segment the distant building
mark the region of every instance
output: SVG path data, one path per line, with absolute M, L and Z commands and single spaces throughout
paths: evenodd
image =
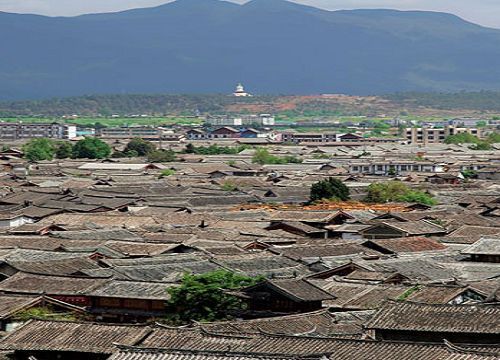
M 309 142 L 316 142 L 320 143 L 335 142 L 337 141 L 337 133 L 309 133 L 287 132 L 283 132 L 281 135 L 281 140 L 284 142 L 294 143 Z
M 215 139 L 235 138 L 239 138 L 240 136 L 240 131 L 231 127 L 225 126 L 215 130 L 210 133 L 210 138 Z
M 0 122 L 0 139 L 11 140 L 41 138 L 66 139 L 71 139 L 77 136 L 75 125 L 52 123 L 24 123 L 20 122 L 16 123 L 8 123 Z
M 253 96 L 251 94 L 246 92 L 243 85 L 240 82 L 236 87 L 235 92 L 234 90 L 233 96 L 238 97 L 249 97 Z
M 158 128 L 152 127 L 139 126 L 137 127 L 111 127 L 103 128 L 99 129 L 97 134 L 99 137 L 113 139 L 121 139 L 140 138 L 148 140 L 159 140 L 161 135 L 162 130 Z
M 454 119 L 448 120 L 447 124 L 451 126 L 462 127 L 474 127 L 478 126 L 478 123 L 483 122 L 488 123 L 488 121 L 486 120 L 470 118 L 456 118 Z
M 257 127 L 274 126 L 275 124 L 275 117 L 270 114 L 261 114 L 259 115 L 249 115 L 227 116 L 211 116 L 206 119 L 206 123 L 211 126 L 236 126 L 234 127 L 249 126 Z
M 406 137 L 412 144 L 418 144 L 443 143 L 445 139 L 449 136 L 458 134 L 463 133 L 468 133 L 472 135 L 480 137 L 481 134 L 479 129 L 475 128 L 461 128 L 453 126 L 446 126 L 443 128 L 406 128 Z

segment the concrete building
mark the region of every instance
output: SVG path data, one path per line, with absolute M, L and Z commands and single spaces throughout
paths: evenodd
M 307 142 L 316 142 L 320 143 L 337 142 L 337 133 L 309 133 L 283 132 L 281 135 L 281 140 L 284 142 L 296 143 Z
M 41 138 L 64 139 L 71 139 L 77 136 L 75 125 L 52 123 L 24 123 L 20 122 L 16 123 L 0 122 L 0 139 L 11 140 Z
M 206 119 L 206 124 L 212 126 L 220 126 L 243 127 L 258 127 L 275 126 L 275 117 L 270 114 L 261 114 L 259 115 L 249 115 L 227 116 L 211 116 Z
M 98 136 L 102 138 L 115 139 L 122 139 L 141 138 L 147 140 L 159 140 L 162 133 L 162 129 L 154 127 L 140 126 L 134 126 L 132 127 L 117 127 L 101 128 L 98 132 Z
M 479 137 L 481 134 L 479 129 L 475 128 L 461 128 L 453 126 L 446 126 L 442 128 L 428 128 L 424 127 L 416 128 L 406 128 L 406 139 L 415 144 L 424 144 L 439 143 L 443 143 L 445 139 L 449 136 L 454 135 L 461 133 L 468 133 Z

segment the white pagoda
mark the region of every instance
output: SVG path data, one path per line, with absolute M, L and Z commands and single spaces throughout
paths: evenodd
M 235 91 L 233 94 L 233 96 L 238 97 L 248 97 L 252 96 L 251 94 L 246 92 L 243 85 L 240 82 L 236 87 Z

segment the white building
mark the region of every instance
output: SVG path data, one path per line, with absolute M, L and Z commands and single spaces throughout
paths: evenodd
M 252 96 L 251 94 L 246 92 L 243 85 L 240 82 L 236 87 L 235 92 L 234 90 L 233 96 L 238 97 L 248 97 Z

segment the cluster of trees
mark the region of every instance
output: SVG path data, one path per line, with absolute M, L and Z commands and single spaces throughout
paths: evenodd
M 283 157 L 277 156 L 270 154 L 268 150 L 263 148 L 261 148 L 256 150 L 256 151 L 252 158 L 252 162 L 263 165 L 266 164 L 281 164 L 298 163 L 302 163 L 303 161 L 302 159 L 295 156 L 288 155 Z
M 140 138 L 134 138 L 128 143 L 123 151 L 115 151 L 111 157 L 117 158 L 128 157 L 147 157 L 147 161 L 153 163 L 172 162 L 176 160 L 176 154 L 174 151 L 170 150 L 157 149 L 153 143 Z
M 364 201 L 370 203 L 406 202 L 413 202 L 432 206 L 438 203 L 430 194 L 419 190 L 415 190 L 400 182 L 396 181 L 390 181 L 381 183 L 373 183 L 368 188 L 368 193 Z M 350 195 L 349 188 L 340 180 L 334 178 L 330 178 L 317 182 L 311 186 L 310 197 L 310 202 L 315 202 L 323 200 L 346 201 L 350 199 Z
M 260 281 L 263 281 L 261 277 L 254 278 L 238 274 L 224 270 L 218 270 L 199 275 L 186 274 L 183 278 L 180 286 L 172 287 L 167 290 L 170 296 L 167 306 L 168 318 L 173 324 L 186 324 L 192 321 L 215 321 L 229 319 L 232 317 L 232 313 L 246 309 L 246 304 L 241 299 L 227 293 L 228 290 L 235 290 L 254 285 Z
M 468 133 L 461 133 L 453 135 L 448 136 L 445 140 L 445 144 L 473 144 L 468 148 L 475 150 L 489 150 L 492 148 L 491 144 L 500 143 L 500 133 L 494 133 L 490 134 L 487 138 L 483 140 L 478 138 L 478 137 Z
M 203 94 L 181 95 L 119 94 L 114 95 L 92 95 L 42 100 L 31 100 L 0 102 L 0 117 L 31 116 L 37 116 L 41 115 L 47 117 L 60 116 L 77 113 L 82 116 L 109 116 L 115 114 L 121 115 L 136 114 L 167 115 L 195 115 L 200 112 L 205 113 L 215 113 L 222 114 L 227 112 L 227 107 L 236 104 L 251 104 L 265 102 L 274 102 L 280 97 L 274 96 L 265 96 L 242 98 L 237 98 L 219 94 L 207 95 Z
M 30 161 L 54 160 L 54 157 L 59 159 L 74 158 L 100 159 L 108 157 L 111 152 L 111 148 L 106 143 L 99 139 L 91 137 L 80 140 L 74 145 L 67 141 L 59 141 L 43 138 L 31 140 L 22 147 L 25 154 L 25 158 Z
M 368 194 L 364 201 L 374 203 L 401 202 L 408 202 L 413 203 L 413 202 L 431 206 L 437 204 L 437 201 L 429 194 L 425 192 L 411 189 L 406 185 L 397 181 L 388 181 L 390 182 L 376 183 L 371 184 L 368 188 Z
M 324 200 L 336 200 L 345 201 L 349 200 L 350 196 L 350 192 L 348 187 L 341 181 L 337 179 L 333 178 L 328 178 L 330 179 L 323 180 L 316 183 L 311 186 L 310 199 L 312 202 Z
M 247 145 L 240 145 L 236 147 L 220 146 L 215 144 L 208 146 L 196 146 L 190 143 L 186 145 L 184 152 L 188 154 L 212 155 L 234 154 L 235 155 L 246 149 L 251 148 Z

